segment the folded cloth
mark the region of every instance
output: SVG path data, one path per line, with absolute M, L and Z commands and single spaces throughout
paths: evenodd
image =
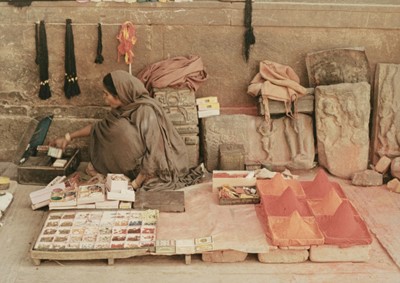
M 252 96 L 258 96 L 261 94 L 263 97 L 263 102 L 265 110 L 265 119 L 269 124 L 270 114 L 268 104 L 268 99 L 269 99 L 285 102 L 286 114 L 291 117 L 294 116 L 291 110 L 292 101 L 295 103 L 295 113 L 296 111 L 296 103 L 297 99 L 306 94 L 306 89 L 300 85 L 300 79 L 291 67 L 266 60 L 260 62 L 259 72 L 250 83 L 247 93 Z
M 151 92 L 152 88 L 163 88 L 167 87 L 178 88 L 182 88 L 186 87 L 195 91 L 199 88 L 201 82 L 207 80 L 208 76 L 204 68 L 201 58 L 199 56 L 191 55 L 187 57 L 182 56 L 164 60 L 150 65 L 143 69 L 137 76 L 145 85 L 146 89 Z

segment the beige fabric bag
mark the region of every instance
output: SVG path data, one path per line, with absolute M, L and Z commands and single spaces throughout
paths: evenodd
M 268 99 L 285 102 L 286 114 L 291 117 L 295 117 L 296 112 L 296 103 L 297 99 L 306 94 L 306 89 L 300 85 L 300 79 L 291 67 L 266 60 L 260 62 L 259 72 L 253 79 L 248 87 L 248 94 L 255 97 L 261 95 L 263 96 L 263 101 L 265 113 L 265 119 L 269 124 L 270 118 L 270 114 L 268 104 Z M 294 103 L 294 113 L 292 113 L 292 103 Z

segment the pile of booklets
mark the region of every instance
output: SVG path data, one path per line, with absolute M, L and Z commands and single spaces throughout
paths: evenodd
M 201 118 L 220 115 L 220 105 L 217 97 L 206 97 L 202 98 L 198 98 L 197 97 L 196 102 L 198 113 L 198 117 Z
M 135 200 L 135 192 L 130 184 L 130 179 L 122 174 L 109 174 L 105 177 L 100 174 L 88 180 L 83 180 L 78 172 L 69 177 L 63 176 L 59 176 L 54 179 L 44 188 L 30 193 L 31 206 L 34 210 L 48 205 L 50 210 L 63 209 L 105 209 L 132 208 L 132 204 Z

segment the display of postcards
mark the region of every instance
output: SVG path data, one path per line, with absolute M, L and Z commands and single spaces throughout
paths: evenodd
M 142 226 L 141 229 L 141 233 L 144 234 L 155 234 L 155 230 L 156 230 L 155 226 Z
M 77 199 L 77 203 L 80 204 L 87 204 L 94 203 L 100 201 L 104 201 L 105 199 L 105 195 L 104 184 L 98 183 L 99 184 L 82 185 L 78 187 L 77 192 L 78 197 Z
M 201 245 L 212 244 L 213 242 L 212 236 L 207 236 L 209 237 L 205 237 L 195 238 L 195 244 L 197 245 Z
M 73 235 L 75 236 L 71 236 L 69 242 L 72 243 L 78 243 L 82 241 L 83 235 Z
M 140 220 L 130 220 L 128 224 L 130 226 L 138 226 L 142 225 L 142 221 Z
M 97 236 L 98 235 L 85 235 L 82 237 L 82 241 L 85 242 L 96 242 Z
M 112 226 L 103 226 L 99 228 L 99 234 L 101 235 L 105 235 L 112 234 L 112 230 L 113 230 Z
M 153 234 L 141 234 L 141 241 L 155 241 L 156 236 Z
M 59 235 L 67 235 L 71 234 L 71 229 L 59 229 L 58 232 Z
M 127 235 L 125 234 L 113 234 L 111 240 L 112 242 L 116 242 L 125 241 L 127 237 Z
M 112 234 L 127 234 L 127 229 L 126 227 L 122 228 L 118 227 L 113 227 Z
M 49 209 L 53 209 L 63 207 L 77 206 L 76 194 L 76 190 L 72 187 L 67 187 L 63 188 L 61 187 L 57 187 L 52 190 L 50 197 Z
M 158 215 L 158 211 L 151 210 L 149 211 L 97 211 L 86 211 L 50 212 L 43 226 L 40 234 L 35 244 L 34 249 L 44 250 L 48 251 L 55 250 L 81 250 L 104 249 L 131 249 L 138 248 L 142 249 L 148 247 L 150 252 L 155 245 L 156 237 L 156 222 Z
M 47 228 L 43 231 L 43 235 L 52 235 L 56 234 L 58 230 L 56 229 Z
M 66 249 L 69 249 L 74 250 L 79 249 L 80 245 L 80 243 L 78 242 L 70 242 L 66 244 Z
M 141 246 L 139 241 L 126 241 L 124 245 L 124 248 L 140 248 Z
M 129 234 L 140 234 L 141 232 L 141 226 L 130 226 L 132 227 L 128 227 L 127 232 Z
M 73 221 L 69 221 L 70 220 L 66 221 L 60 221 L 59 226 L 62 227 L 68 227 L 73 226 Z
M 79 248 L 82 249 L 94 249 L 95 243 L 96 242 L 80 242 L 80 244 Z
M 63 215 L 63 213 L 55 213 L 49 216 L 49 220 L 60 220 Z
M 124 247 L 124 243 L 126 243 L 122 241 L 120 242 L 111 242 L 111 248 L 114 249 L 123 249 Z
M 71 234 L 74 235 L 83 235 L 85 231 L 85 228 L 77 228 L 75 227 L 71 229 Z
M 124 219 L 120 220 L 116 220 L 114 223 L 114 226 L 128 226 L 129 221 L 127 220 L 129 219 Z
M 155 242 L 153 241 L 141 241 L 140 244 L 141 247 L 155 247 Z
M 175 245 L 176 245 L 175 240 L 156 240 L 156 247 L 155 249 L 156 253 L 161 253 L 174 254 L 176 250 Z
M 57 243 L 53 243 L 52 249 L 59 250 L 65 249 L 66 248 L 66 244 L 63 242 L 59 242 Z
M 109 242 L 96 242 L 94 246 L 94 249 L 109 249 L 110 247 L 110 246 Z
M 128 234 L 126 240 L 127 241 L 140 241 L 141 239 L 141 234 Z
M 107 234 L 109 235 L 99 235 L 97 239 L 97 242 L 101 242 L 105 243 L 104 242 L 108 243 L 110 242 L 112 237 L 111 234 Z

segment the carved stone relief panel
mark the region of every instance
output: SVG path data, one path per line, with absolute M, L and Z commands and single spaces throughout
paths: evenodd
M 315 104 L 318 160 L 321 166 L 325 167 L 332 174 L 339 177 L 349 179 L 353 173 L 367 169 L 368 163 L 369 141 L 370 90 L 370 85 L 365 82 L 360 83 L 348 83 L 325 86 L 317 86 L 315 94 L 316 106 Z
M 338 48 L 336 49 L 325 50 L 308 53 L 306 56 L 306 63 L 310 87 L 315 87 L 321 85 L 329 85 L 343 83 L 370 82 L 370 68 L 364 48 Z
M 400 65 L 396 64 L 377 64 L 375 79 L 373 110 L 373 121 L 372 138 L 371 157 L 373 164 L 376 164 L 382 156 L 386 156 L 392 158 L 400 156 Z
M 206 168 L 210 171 L 218 169 L 218 160 L 219 146 L 224 143 L 231 144 L 243 144 L 245 152 L 245 160 L 273 166 L 282 166 L 293 169 L 312 169 L 315 156 L 315 151 L 312 118 L 305 114 L 298 114 L 298 118 L 294 120 L 288 117 L 277 119 L 271 119 L 271 124 L 267 125 L 264 118 L 259 116 L 239 115 L 225 115 L 210 117 L 202 120 L 202 127 L 203 155 Z

